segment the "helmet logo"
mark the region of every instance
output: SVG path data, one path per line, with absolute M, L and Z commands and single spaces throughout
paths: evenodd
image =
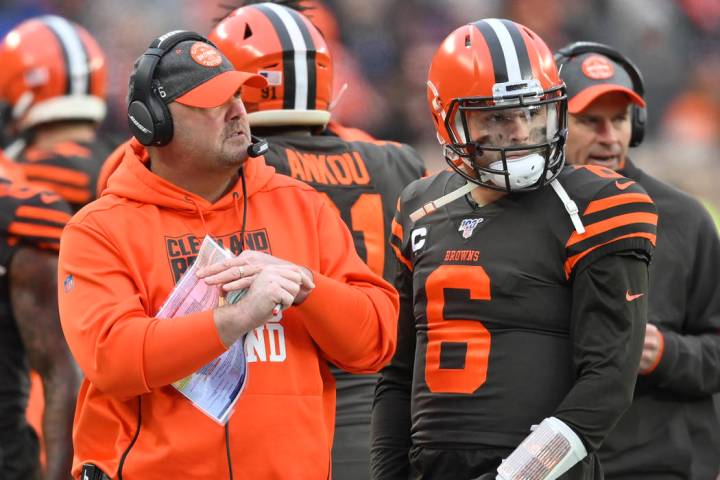
M 209 44 L 199 41 L 192 45 L 190 52 L 191 58 L 200 65 L 207 67 L 216 67 L 222 63 L 222 58 L 219 52 Z
M 606 57 L 598 55 L 591 55 L 583 61 L 581 68 L 585 76 L 594 80 L 603 80 L 612 77 L 614 74 L 614 67 Z

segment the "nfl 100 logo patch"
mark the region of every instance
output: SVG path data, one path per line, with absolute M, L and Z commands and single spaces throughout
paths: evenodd
M 474 230 L 479 224 L 483 222 L 483 218 L 472 218 L 468 219 L 463 219 L 459 227 L 458 231 L 461 232 L 464 239 L 468 239 L 472 235 Z

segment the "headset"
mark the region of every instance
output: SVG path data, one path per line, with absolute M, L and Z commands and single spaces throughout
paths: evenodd
M 188 31 L 176 31 L 159 37 L 153 41 L 138 62 L 133 82 L 132 96 L 129 100 L 128 111 L 128 123 L 130 130 L 140 143 L 146 146 L 163 146 L 171 141 L 173 134 L 173 121 L 169 110 L 167 106 L 158 95 L 152 85 L 155 69 L 161 58 L 179 43 L 188 40 L 196 40 L 209 43 L 207 39 L 194 32 Z
M 622 66 L 630 78 L 633 85 L 633 89 L 639 96 L 644 98 L 644 82 L 641 72 L 633 62 L 616 50 L 607 45 L 595 42 L 579 41 L 570 44 L 558 50 L 555 54 L 555 59 L 559 67 L 571 60 L 573 58 L 586 53 L 597 53 L 605 56 Z M 647 113 L 646 108 L 641 107 L 633 103 L 631 107 L 631 124 L 632 128 L 631 133 L 630 146 L 633 147 L 640 145 L 644 139 L 647 120 Z
M 174 31 L 157 38 L 150 45 L 139 60 L 133 81 L 132 96 L 129 100 L 128 111 L 128 123 L 131 133 L 145 146 L 160 146 L 167 145 L 173 137 L 173 120 L 169 109 L 152 85 L 155 69 L 163 56 L 174 48 L 179 43 L 189 40 L 196 40 L 215 46 L 211 41 L 197 33 L 190 31 Z M 268 149 L 267 141 L 251 135 L 251 144 L 246 151 L 250 157 L 258 157 L 265 153 Z

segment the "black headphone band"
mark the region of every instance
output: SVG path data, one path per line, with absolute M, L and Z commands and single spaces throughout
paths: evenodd
M 208 43 L 214 46 L 209 40 L 195 32 L 187 31 L 176 31 L 169 37 L 164 35 L 155 39 L 144 53 L 140 60 L 137 68 L 133 85 L 133 92 L 130 102 L 137 100 L 147 104 L 152 93 L 152 80 L 154 76 L 154 71 L 162 57 L 179 43 L 188 40 L 196 40 Z M 166 44 L 165 40 L 170 40 Z
M 597 53 L 605 56 L 613 60 L 622 66 L 629 76 L 632 82 L 634 91 L 643 98 L 645 93 L 643 76 L 637 66 L 625 56 L 618 51 L 608 45 L 596 42 L 580 41 L 568 45 L 558 50 L 556 54 L 556 61 L 562 65 L 573 58 L 586 53 Z

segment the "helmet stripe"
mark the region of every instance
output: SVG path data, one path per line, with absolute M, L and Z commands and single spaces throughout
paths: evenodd
M 514 46 L 514 50 L 517 55 L 517 60 L 521 78 L 525 80 L 533 78 L 533 73 L 528 51 L 521 32 L 516 24 L 509 20 L 504 19 L 500 22 L 504 24 L 512 40 Z
M 293 18 L 301 33 L 306 46 L 306 59 L 308 84 L 307 109 L 316 109 L 317 84 L 316 49 L 310 32 L 300 13 L 292 9 L 288 9 L 288 11 Z
M 518 82 L 532 77 L 532 71 L 526 46 L 519 31 L 513 22 L 506 22 L 495 19 L 487 19 L 473 23 L 480 30 L 488 45 L 492 60 L 496 83 L 513 82 Z
M 267 3 L 252 5 L 263 13 L 271 23 L 279 39 L 283 53 L 283 74 L 282 79 L 284 90 L 283 109 L 292 109 L 295 102 L 295 79 L 294 54 L 291 40 L 288 32 L 279 16 L 273 11 Z
M 57 16 L 49 15 L 42 18 L 45 24 L 57 38 L 65 60 L 66 80 L 66 93 L 70 95 L 90 93 L 90 74 L 89 57 L 75 28 L 65 19 Z
M 316 85 L 315 50 L 310 34 L 302 19 L 293 15 L 294 11 L 278 5 L 269 3 L 254 5 L 270 20 L 279 38 L 283 52 L 283 73 L 284 97 L 283 108 L 301 110 L 309 109 L 311 104 L 314 109 Z
M 495 73 L 495 83 L 504 83 L 508 81 L 508 74 L 505 60 L 503 57 L 503 51 L 499 39 L 493 29 L 486 21 L 483 20 L 472 23 L 482 34 L 487 44 L 492 61 L 493 66 L 493 70 Z

